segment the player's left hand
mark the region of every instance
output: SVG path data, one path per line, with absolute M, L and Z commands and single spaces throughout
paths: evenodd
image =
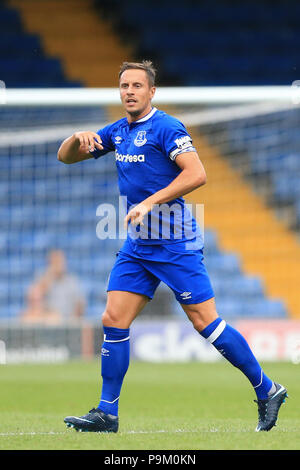
M 129 221 L 133 226 L 141 225 L 142 226 L 144 225 L 143 221 L 145 216 L 150 212 L 152 208 L 152 204 L 149 204 L 145 201 L 144 201 L 137 205 L 129 211 L 124 220 L 124 227 L 126 231 L 127 229 Z

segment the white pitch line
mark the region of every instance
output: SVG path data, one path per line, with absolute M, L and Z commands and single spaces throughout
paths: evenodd
M 123 431 L 119 431 L 118 435 L 127 435 L 150 434 L 165 434 L 188 433 L 208 433 L 227 432 L 225 433 L 232 432 L 230 433 L 252 432 L 248 429 L 242 430 L 229 430 L 213 428 L 211 429 L 186 430 L 185 429 L 169 430 L 155 430 L 149 431 L 139 430 Z M 40 436 L 44 435 L 47 436 L 68 435 L 66 434 L 72 435 L 72 431 L 68 430 L 64 432 L 56 432 L 52 431 L 46 432 L 11 432 L 3 433 L 5 432 L 0 433 L 0 437 L 25 436 Z M 285 432 L 288 430 L 282 429 L 279 431 Z
M 70 430 L 65 432 L 14 432 L 0 433 L 0 437 L 19 436 L 27 436 L 48 435 L 65 435 L 70 434 Z M 201 431 L 187 430 L 183 430 L 180 429 L 176 430 L 156 430 L 150 431 L 136 430 L 119 432 L 119 435 L 126 434 L 151 434 L 172 433 L 184 433 L 199 432 Z M 212 430 L 209 432 L 216 432 L 216 430 Z
M 121 432 L 121 434 L 149 434 L 168 433 L 184 433 L 199 432 L 201 431 L 193 430 L 185 430 L 179 429 L 177 430 L 167 430 L 141 431 L 133 431 L 135 430 L 129 431 Z M 215 430 L 211 430 L 210 432 L 216 432 Z
M 18 432 L 9 432 L 7 433 L 0 433 L 0 436 L 20 436 L 33 435 L 31 436 L 40 435 L 60 435 L 67 434 L 67 432 Z

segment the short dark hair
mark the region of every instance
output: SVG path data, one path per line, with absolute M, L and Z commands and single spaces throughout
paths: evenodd
M 152 62 L 148 60 L 144 60 L 141 62 L 123 62 L 123 63 L 120 68 L 119 77 L 119 81 L 124 71 L 131 69 L 136 69 L 143 70 L 147 73 L 148 80 L 150 87 L 155 86 L 156 72 L 155 68 L 153 66 Z

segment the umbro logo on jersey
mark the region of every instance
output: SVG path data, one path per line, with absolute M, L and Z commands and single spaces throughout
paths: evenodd
M 134 144 L 139 147 L 144 145 L 147 141 L 146 135 L 146 131 L 139 131 L 134 141 Z
M 115 144 L 120 144 L 122 140 L 122 137 L 120 136 L 116 136 L 115 139 Z
M 191 292 L 184 292 L 181 294 L 180 295 L 184 301 L 185 300 L 192 298 L 191 297 Z

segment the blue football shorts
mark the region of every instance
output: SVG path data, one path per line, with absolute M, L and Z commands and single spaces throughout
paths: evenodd
M 144 295 L 152 299 L 157 288 L 161 281 L 165 283 L 173 292 L 177 300 L 182 304 L 195 304 L 203 302 L 215 296 L 214 295 L 213 289 L 205 266 L 203 262 L 203 249 L 186 249 L 186 243 L 181 241 L 176 243 L 151 245 L 139 244 L 128 238 L 119 252 L 108 281 L 107 291 L 126 291 Z

